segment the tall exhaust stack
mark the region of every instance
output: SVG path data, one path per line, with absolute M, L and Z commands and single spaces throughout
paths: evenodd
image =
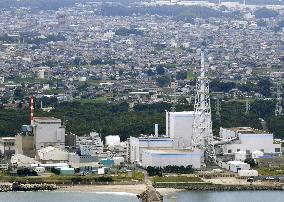
M 158 137 L 158 124 L 155 124 L 155 137 Z
M 30 117 L 31 125 L 33 125 L 34 121 L 34 101 L 35 99 L 32 95 L 30 98 Z

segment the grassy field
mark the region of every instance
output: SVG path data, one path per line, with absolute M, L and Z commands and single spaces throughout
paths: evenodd
M 259 173 L 259 175 L 266 176 L 283 176 L 284 174 L 284 167 L 271 168 L 267 167 L 261 167 L 263 168 L 259 168 L 257 169 Z
M 37 176 L 23 177 L 13 176 L 3 173 L 1 173 L 0 177 L 0 181 L 5 182 L 10 182 L 17 181 L 25 183 L 25 182 L 32 183 L 45 183 L 66 184 L 72 184 L 72 183 L 76 184 L 80 183 L 81 184 L 94 184 L 102 182 L 127 182 L 140 181 L 140 182 L 144 181 L 144 174 L 140 172 L 134 172 L 132 176 L 133 177 L 129 177 L 128 178 L 127 173 L 122 173 L 114 175 L 106 175 L 102 176 L 96 175 L 88 175 L 84 176 L 76 175 L 58 175 L 52 174 L 51 176 L 47 177 Z
M 75 100 L 83 104 L 91 104 L 102 103 L 106 103 L 108 98 L 109 97 L 98 97 L 94 99 L 81 99 Z
M 202 182 L 202 179 L 198 177 L 194 177 L 182 176 L 164 176 L 162 177 L 156 176 L 152 178 L 152 180 L 154 183 L 159 182 Z

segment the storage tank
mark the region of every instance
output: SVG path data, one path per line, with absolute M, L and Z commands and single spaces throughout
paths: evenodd
M 107 136 L 105 137 L 106 143 L 106 145 L 111 146 L 115 146 L 120 145 L 120 138 L 117 134 L 116 136 Z
M 238 151 L 236 152 L 235 153 L 235 161 L 243 161 L 241 162 L 245 161 L 246 157 L 246 152 L 242 151 Z
M 258 171 L 256 170 L 239 170 L 239 172 L 238 173 L 240 177 L 251 177 L 258 176 Z
M 252 158 L 254 159 L 264 156 L 264 153 L 260 151 L 255 151 L 253 152 L 252 153 Z
M 35 167 L 34 170 L 35 172 L 40 173 L 44 173 L 45 172 L 45 168 L 43 167 Z

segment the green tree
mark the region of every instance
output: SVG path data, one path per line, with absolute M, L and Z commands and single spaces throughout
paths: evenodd
M 164 87 L 169 86 L 171 80 L 170 76 L 166 75 L 162 76 L 161 76 L 156 79 L 158 87 L 159 86 L 160 87 Z

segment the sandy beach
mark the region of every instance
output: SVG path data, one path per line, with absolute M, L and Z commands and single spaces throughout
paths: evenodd
M 146 190 L 146 185 L 144 184 L 138 184 L 136 185 L 82 185 L 64 186 L 58 186 L 57 192 L 122 192 L 135 194 L 139 194 Z
M 58 186 L 57 192 L 119 192 L 135 194 L 140 194 L 147 189 L 145 184 L 138 184 L 136 185 L 84 185 L 64 186 Z M 183 189 L 165 188 L 157 188 L 157 190 L 160 194 L 164 196 L 170 194 L 180 191 L 184 191 Z

